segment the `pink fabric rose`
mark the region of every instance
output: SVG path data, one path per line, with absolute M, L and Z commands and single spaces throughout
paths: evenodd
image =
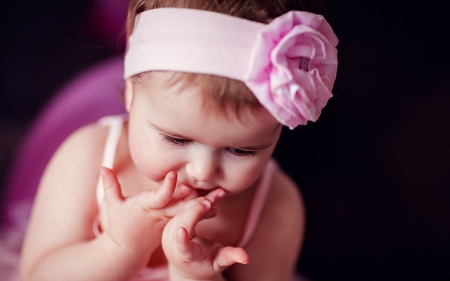
M 316 121 L 327 102 L 332 96 L 331 91 L 335 80 L 337 68 L 337 48 L 338 40 L 329 24 L 322 16 L 310 13 L 298 11 L 292 11 L 277 18 L 267 25 L 258 35 L 251 53 L 249 72 L 245 80 L 247 85 L 252 91 L 263 106 L 281 123 L 292 129 L 298 125 L 303 125 L 310 121 Z

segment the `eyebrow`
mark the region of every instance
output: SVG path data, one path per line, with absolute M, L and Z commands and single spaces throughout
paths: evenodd
M 168 129 L 160 127 L 156 125 L 149 120 L 148 121 L 152 127 L 153 126 L 156 130 L 173 137 L 189 140 L 191 140 L 191 138 L 173 132 Z M 252 146 L 236 147 L 232 147 L 234 148 L 243 150 L 254 151 L 263 150 L 268 148 L 273 145 L 273 141 L 269 143 L 260 145 Z M 281 125 L 279 122 L 278 124 L 272 132 L 273 133 L 275 133 Z
M 240 147 L 234 147 L 234 148 L 242 150 L 251 151 L 257 151 L 266 149 L 270 147 L 274 143 L 267 143 L 269 144 L 265 144 L 256 146 Z
M 183 135 L 181 135 L 178 133 L 173 132 L 169 129 L 164 128 L 157 125 L 156 125 L 149 120 L 148 121 L 150 124 L 152 126 L 157 130 L 169 136 L 176 138 L 184 139 L 189 140 L 191 140 L 191 138 Z

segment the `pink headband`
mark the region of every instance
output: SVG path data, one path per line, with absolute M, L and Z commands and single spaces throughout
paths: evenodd
M 337 53 L 336 46 L 338 41 L 330 26 L 322 16 L 300 11 L 292 11 L 281 16 L 266 24 L 251 21 L 219 13 L 201 10 L 178 8 L 160 8 L 142 12 L 137 16 L 133 33 L 130 37 L 128 49 L 125 58 L 125 79 L 139 73 L 154 70 L 165 70 L 216 75 L 235 79 L 244 82 L 264 107 L 281 123 L 292 129 L 298 125 L 306 124 L 308 120 L 316 121 L 327 102 L 332 96 L 331 91 L 335 80 L 337 68 Z

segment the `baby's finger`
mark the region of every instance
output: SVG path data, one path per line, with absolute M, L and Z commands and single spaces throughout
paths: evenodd
M 206 195 L 205 198 L 209 200 L 212 204 L 216 204 L 215 203 L 218 199 L 223 198 L 226 194 L 226 192 L 221 188 L 216 188 Z
M 193 188 L 187 188 L 187 189 L 183 191 L 183 189 L 181 192 L 182 196 L 182 200 L 186 202 L 188 202 L 194 199 L 199 197 L 199 194 L 197 190 Z
M 213 208 L 210 209 L 201 219 L 201 220 L 208 219 L 215 217 L 217 214 L 217 209 L 213 207 Z
M 211 209 L 211 203 L 203 197 L 201 197 L 194 200 L 191 200 L 185 207 L 183 211 L 177 214 L 178 218 L 177 225 L 185 228 L 188 232 L 190 239 L 194 233 L 194 229 L 197 224 Z
M 176 194 L 165 208 L 165 213 L 167 217 L 173 217 L 181 211 L 181 210 L 186 209 L 194 205 L 195 204 L 197 204 L 196 201 L 199 197 L 198 198 L 198 193 L 195 189 L 191 189 L 187 192 L 189 193 L 184 194 L 185 197 L 179 198 L 181 197 L 175 198 Z M 212 209 L 201 219 L 203 219 L 210 218 L 215 216 L 216 214 L 216 210 Z M 205 197 L 201 197 L 200 201 L 201 199 L 205 200 Z
M 171 200 L 175 190 L 177 178 L 177 173 L 172 171 L 167 174 L 161 187 L 154 191 L 146 193 L 141 196 L 141 204 L 143 208 L 147 210 L 154 209 L 159 209 L 165 207 Z
M 179 188 L 176 191 L 174 197 L 174 199 L 181 199 L 189 201 L 190 200 L 198 197 L 198 193 L 196 190 L 196 189 L 189 187 L 183 184 L 180 184 Z
M 225 268 L 232 265 L 236 263 L 245 264 L 249 263 L 249 257 L 247 252 L 243 249 L 230 246 L 223 248 L 219 251 L 219 252 L 217 256 L 214 261 L 214 269 L 219 272 Z
M 121 192 L 120 185 L 113 171 L 107 168 L 103 167 L 102 167 L 100 171 L 104 188 L 104 194 L 107 204 L 112 205 L 120 203 L 124 201 L 124 198 Z
M 183 253 L 183 260 L 187 262 L 191 262 L 201 258 L 205 254 L 203 253 L 202 252 L 202 248 L 201 248 L 199 243 L 201 243 L 200 239 L 194 239 L 199 241 L 191 241 L 188 231 L 184 228 L 180 226 L 177 230 L 176 237 L 176 246 L 178 250 L 182 255 Z

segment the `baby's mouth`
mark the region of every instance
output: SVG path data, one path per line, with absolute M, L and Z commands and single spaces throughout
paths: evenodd
M 197 189 L 196 188 L 197 193 L 198 191 L 199 197 L 205 196 L 211 192 L 211 190 Z
M 183 185 L 188 188 L 193 189 L 197 192 L 199 197 L 205 196 L 209 194 L 212 190 L 210 190 L 198 188 L 193 187 L 187 184 L 181 183 L 181 185 Z

